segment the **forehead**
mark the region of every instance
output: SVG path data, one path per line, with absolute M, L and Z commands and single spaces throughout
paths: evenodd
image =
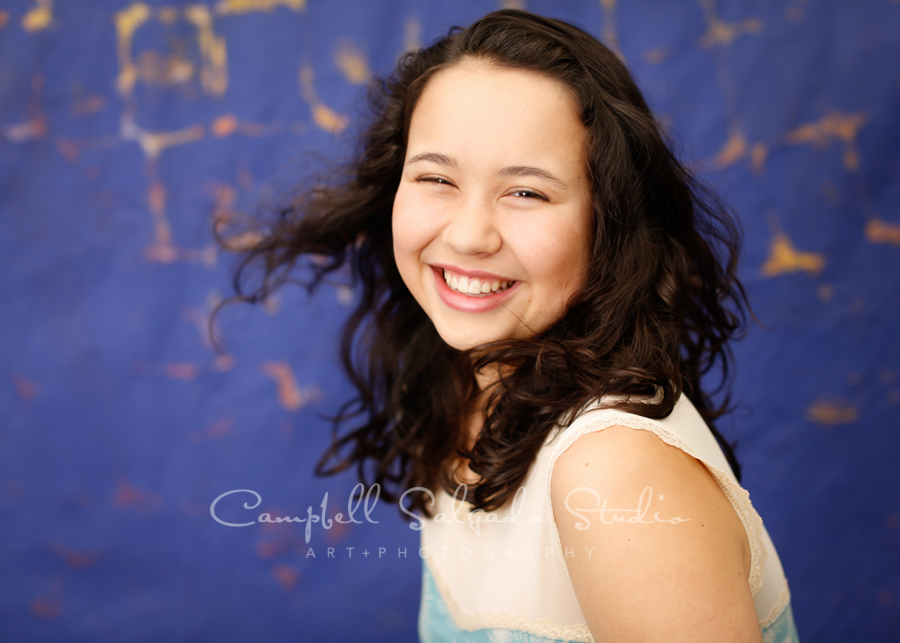
M 486 61 L 469 59 L 456 64 L 435 74 L 428 82 L 412 114 L 408 143 L 408 154 L 416 154 L 424 150 L 450 154 L 461 159 L 503 162 L 551 162 L 574 165 L 573 171 L 580 171 L 583 165 L 585 129 L 580 120 L 571 90 L 561 82 L 535 71 L 502 67 Z

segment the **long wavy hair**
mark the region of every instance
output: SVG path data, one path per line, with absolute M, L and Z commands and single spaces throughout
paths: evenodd
M 718 439 L 736 473 L 740 473 L 732 450 L 712 425 L 728 404 L 714 405 L 701 387 L 701 377 L 718 363 L 725 387 L 731 358 L 727 343 L 746 320 L 747 300 L 736 273 L 740 234 L 733 218 L 718 200 L 676 160 L 635 82 L 617 56 L 589 34 L 569 24 L 515 9 L 491 13 L 465 29 L 457 28 L 427 48 L 405 53 L 390 77 L 372 83 L 373 116 L 360 140 L 361 150 L 340 178 L 313 188 L 276 213 L 273 223 L 238 243 L 244 253 L 234 279 L 236 298 L 259 303 L 301 271 L 311 292 L 331 273 L 348 270 L 360 297 L 343 330 L 340 356 L 357 394 L 334 417 L 333 441 L 316 468 L 321 476 L 356 466 L 364 484 L 379 483 L 387 499 L 396 499 L 401 488 L 455 489 L 459 481 L 452 463 L 466 457 L 479 482 L 468 490 L 468 502 L 487 511 L 501 507 L 516 491 L 550 432 L 600 396 L 614 395 L 617 408 L 654 419 L 668 416 L 682 392 L 694 403 Z M 391 211 L 404 164 L 409 121 L 424 87 L 435 74 L 466 59 L 481 59 L 503 67 L 539 72 L 566 85 L 575 98 L 586 131 L 588 174 L 592 185 L 594 225 L 587 279 L 558 323 L 531 339 L 498 341 L 463 353 L 445 344 L 400 277 L 392 253 Z M 499 366 L 500 379 L 484 400 L 475 380 L 475 371 Z M 481 408 L 483 426 L 474 444 L 469 444 L 460 419 Z M 428 514 L 428 497 L 422 492 L 408 497 L 409 508 Z M 257 268 L 257 279 L 249 286 L 249 268 Z

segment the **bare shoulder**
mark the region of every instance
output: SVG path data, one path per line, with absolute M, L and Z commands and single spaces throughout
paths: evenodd
M 682 640 L 759 641 L 761 636 L 748 581 L 750 554 L 744 527 L 728 500 L 704 465 L 688 454 L 667 444 L 652 432 L 617 426 L 584 435 L 576 440 L 555 462 L 551 483 L 551 500 L 570 577 L 588 624 L 596 640 L 637 641 Z

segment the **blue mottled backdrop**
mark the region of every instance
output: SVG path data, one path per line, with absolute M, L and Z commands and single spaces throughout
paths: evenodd
M 303 517 L 324 511 L 328 518 L 347 511 L 353 476 L 315 479 L 311 470 L 329 435 L 321 414 L 335 411 L 350 392 L 336 365 L 336 333 L 355 293 L 334 285 L 312 299 L 288 289 L 264 308 L 231 307 L 217 319 L 227 350 L 217 355 L 206 336 L 208 314 L 228 291 L 233 259 L 217 250 L 209 225 L 214 214 L 253 210 L 290 190 L 299 172 L 343 155 L 369 77 L 389 71 L 399 54 L 499 6 L 495 1 L 239 0 L 130 4 L 125 0 L 4 0 L 0 11 L 0 641 L 414 641 L 420 567 L 415 534 L 384 501 L 354 513 L 361 524 L 310 525 L 292 524 L 229 527 L 213 520 L 209 505 L 228 490 L 251 489 L 262 497 L 258 508 L 248 492 L 223 497 L 216 513 L 222 522 L 247 523 L 263 512 Z M 890 0 L 692 1 L 533 1 L 507 3 L 569 19 L 602 38 L 625 58 L 694 167 L 726 195 L 742 219 L 747 241 L 742 274 L 761 322 L 736 349 L 738 412 L 722 426 L 737 441 L 748 487 L 782 556 L 803 641 L 890 641 L 900 632 L 900 492 L 898 477 L 900 389 L 900 3 Z

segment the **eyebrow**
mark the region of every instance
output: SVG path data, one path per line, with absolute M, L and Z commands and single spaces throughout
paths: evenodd
M 455 159 L 443 154 L 432 152 L 426 152 L 414 156 L 407 160 L 406 164 L 410 165 L 421 162 L 431 162 L 439 165 L 457 168 L 458 164 Z
M 552 174 L 540 168 L 531 166 L 511 166 L 502 169 L 499 173 L 500 176 L 529 176 L 539 178 L 547 181 L 553 184 L 558 188 L 563 189 L 569 188 L 564 182 Z
M 521 177 L 528 176 L 542 179 L 551 183 L 561 189 L 568 189 L 567 184 L 546 170 L 532 166 L 517 166 L 503 167 L 498 173 L 499 176 L 511 177 Z M 422 162 L 430 162 L 438 165 L 455 168 L 459 167 L 458 162 L 452 157 L 440 153 L 432 152 L 425 152 L 414 156 L 407 160 L 406 164 L 409 165 Z

